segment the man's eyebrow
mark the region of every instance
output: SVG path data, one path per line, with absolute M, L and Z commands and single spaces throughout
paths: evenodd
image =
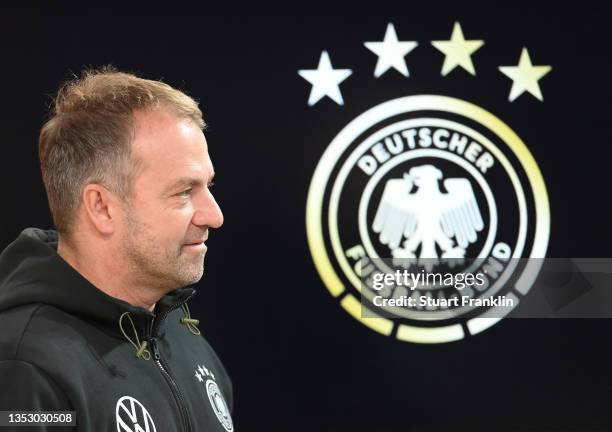
M 194 177 L 184 176 L 186 177 L 180 177 L 165 189 L 165 193 L 168 193 L 179 188 L 184 187 L 190 187 L 200 185 L 204 184 L 203 183 L 202 179 Z M 208 181 L 208 184 L 212 183 L 215 176 L 214 172 Z

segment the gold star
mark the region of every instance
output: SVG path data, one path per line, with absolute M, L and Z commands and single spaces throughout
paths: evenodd
M 434 47 L 443 53 L 445 57 L 441 73 L 444 77 L 456 67 L 460 66 L 471 74 L 475 76 L 475 70 L 470 56 L 484 44 L 484 40 L 467 40 L 465 39 L 459 22 L 455 22 L 450 40 L 446 41 L 433 41 L 431 42 Z
M 540 79 L 551 71 L 552 67 L 548 65 L 544 66 L 534 66 L 531 61 L 527 48 L 523 47 L 518 66 L 500 66 L 499 70 L 513 81 L 508 101 L 512 102 L 523 93 L 527 91 L 537 98 L 538 100 L 543 101 L 543 97 L 538 82 Z

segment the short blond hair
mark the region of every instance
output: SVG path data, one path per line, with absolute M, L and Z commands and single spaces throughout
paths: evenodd
M 141 164 L 132 157 L 131 146 L 134 136 L 134 111 L 165 109 L 181 118 L 190 119 L 202 129 L 206 127 L 198 103 L 186 94 L 162 82 L 140 78 L 130 73 L 119 72 L 110 65 L 99 69 L 87 70 L 81 75 L 63 84 L 54 99 L 50 117 L 41 130 L 39 137 L 39 153 L 42 175 L 54 224 L 60 234 L 71 234 L 84 186 L 90 183 L 100 183 L 114 192 L 124 200 L 129 198 L 134 180 Z

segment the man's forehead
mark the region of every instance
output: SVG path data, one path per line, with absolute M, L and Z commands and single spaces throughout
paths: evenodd
M 189 119 L 176 115 L 172 110 L 161 107 L 156 109 L 149 109 L 145 110 L 141 109 L 134 110 L 132 114 L 136 131 L 142 133 L 154 133 L 159 128 L 165 128 L 169 125 L 178 122 L 189 121 Z
M 156 182 L 165 187 L 181 180 L 190 179 L 208 183 L 214 172 L 208 152 L 206 139 L 198 126 L 189 119 L 181 119 L 172 114 L 161 111 L 155 111 L 135 114 L 135 135 L 133 145 L 133 156 L 142 161 L 144 170 L 148 177 L 154 177 Z
M 158 137 L 171 137 L 174 135 L 181 135 L 185 138 L 189 138 L 196 139 L 201 138 L 206 145 L 202 130 L 199 127 L 194 121 L 188 118 L 180 117 L 167 110 L 158 109 L 148 111 L 138 110 L 133 112 L 134 124 L 134 143 L 141 143 L 154 140 Z
M 135 131 L 132 151 L 134 155 L 146 161 L 155 161 L 166 164 L 175 161 L 183 164 L 185 160 L 200 161 L 208 160 L 208 152 L 206 139 L 202 131 L 194 122 L 189 119 L 180 118 L 172 114 L 157 111 L 145 114 L 135 114 Z

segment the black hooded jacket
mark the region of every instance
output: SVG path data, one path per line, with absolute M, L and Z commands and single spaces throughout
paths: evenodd
M 201 335 L 186 306 L 187 302 L 196 293 L 192 287 L 181 288 L 163 297 L 157 304 L 153 313 L 107 295 L 90 283 L 57 254 L 57 232 L 28 228 L 0 255 L 0 411 L 76 411 L 76 427 L 70 428 L 50 427 L 49 431 L 72 430 L 98 432 L 137 431 L 158 432 L 193 431 L 233 431 L 231 413 L 233 406 L 231 383 L 223 366 L 213 350 Z M 17 427 L 18 431 L 47 429 Z

